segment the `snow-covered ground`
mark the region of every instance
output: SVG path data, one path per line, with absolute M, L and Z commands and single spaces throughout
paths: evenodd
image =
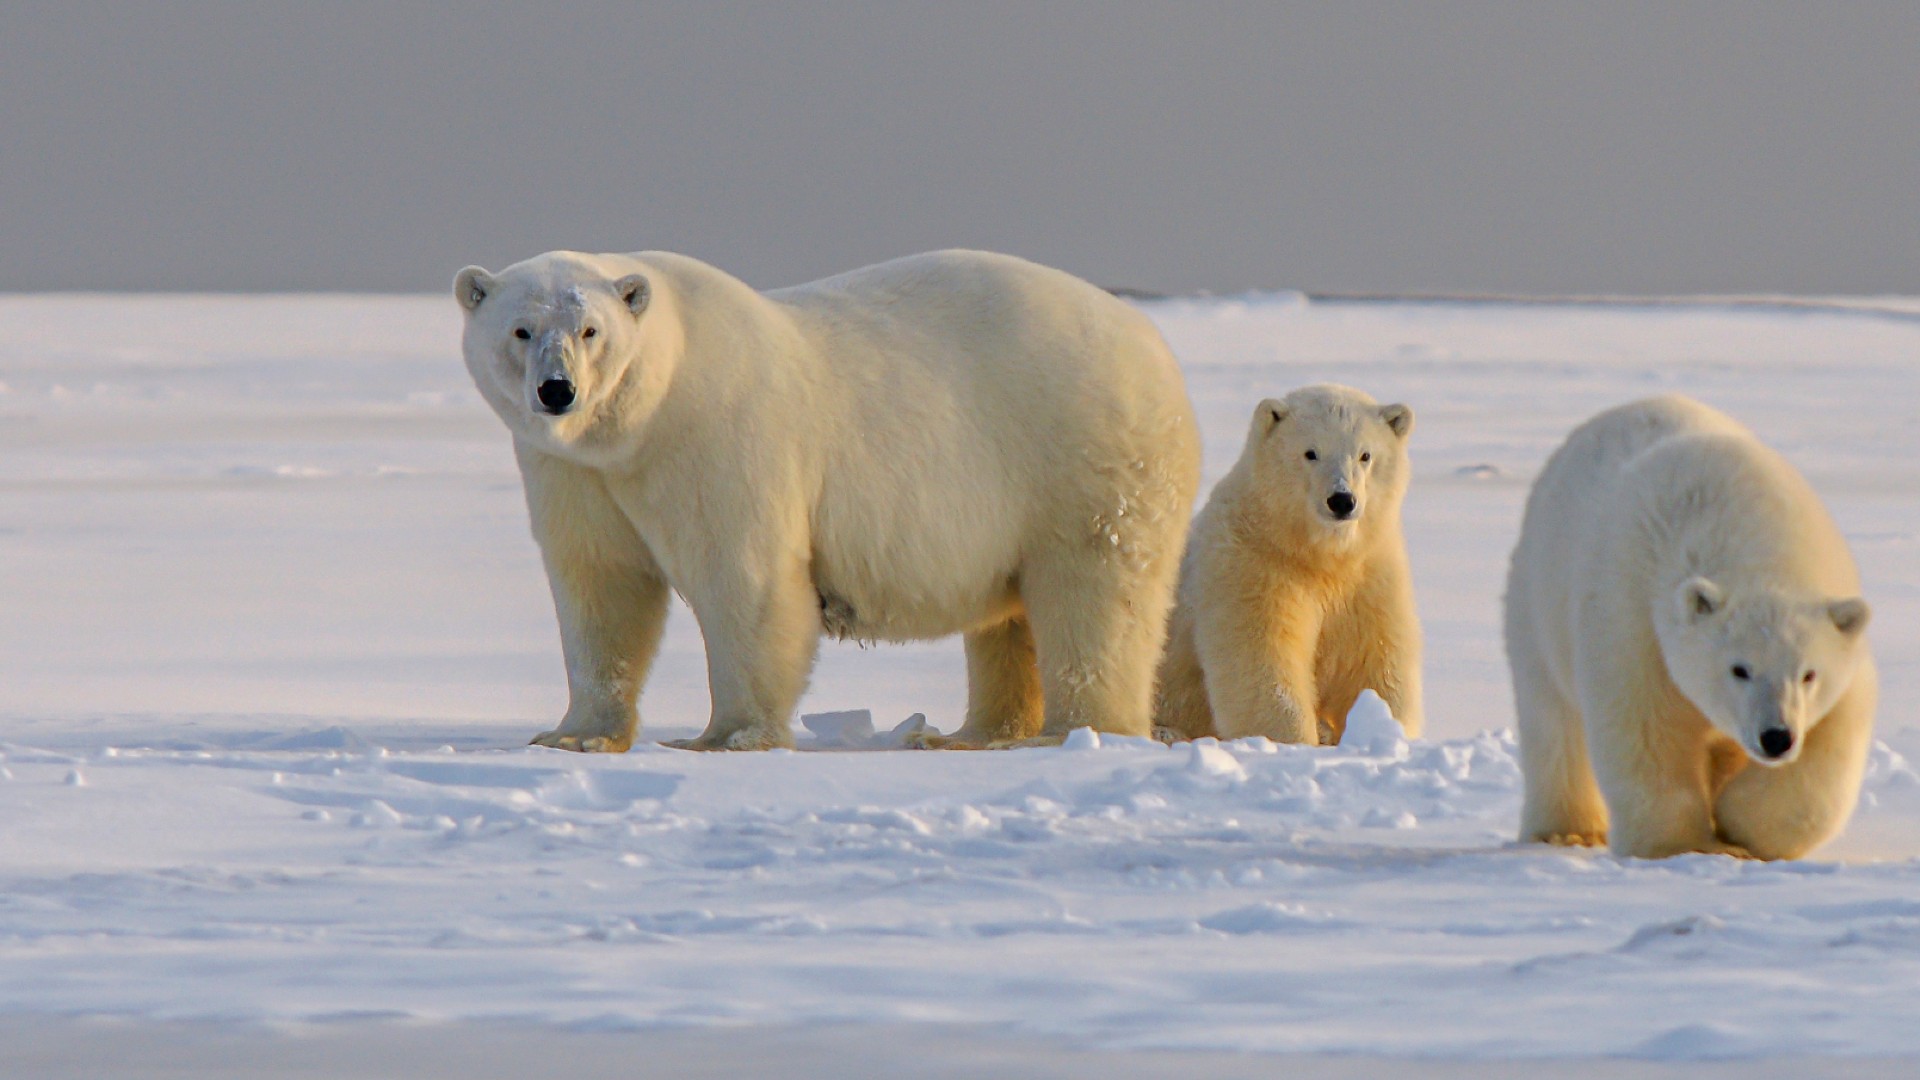
M 504 432 L 467 385 L 453 303 L 436 297 L 235 298 L 74 296 L 0 298 L 0 1019 L 17 1031 L 46 1016 L 274 1023 L 374 1016 L 621 1030 L 725 1025 L 794 1031 L 925 1022 L 949 1049 L 977 1030 L 1111 1049 L 1367 1053 L 1417 1057 L 1920 1055 L 1920 777 L 1910 701 L 1920 689 L 1920 314 L 1912 304 L 1604 306 L 1321 301 L 1285 296 L 1147 303 L 1183 360 L 1205 433 L 1210 481 L 1231 465 L 1255 401 L 1310 381 L 1337 380 L 1416 407 L 1415 476 L 1406 518 L 1427 635 L 1429 740 L 1314 751 L 1252 743 L 1172 748 L 1126 739 L 984 755 L 840 750 L 708 757 L 644 745 L 624 757 L 583 757 L 521 746 L 565 705 L 556 634 Z M 1497 615 L 1501 580 L 1528 482 L 1565 431 L 1601 406 L 1671 389 L 1728 409 L 1801 466 L 1827 498 L 1863 563 L 1884 684 L 1880 734 L 1859 815 L 1847 835 L 1806 863 L 1767 865 L 1700 856 L 1650 863 L 1512 845 L 1519 789 Z M 803 712 L 868 708 L 881 732 L 916 712 L 951 730 L 965 703 L 959 643 L 826 649 Z M 680 609 L 642 705 L 647 739 L 691 735 L 707 715 L 699 635 Z

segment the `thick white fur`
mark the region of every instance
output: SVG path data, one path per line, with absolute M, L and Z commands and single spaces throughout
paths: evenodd
M 1610 845 L 1617 854 L 1645 857 L 1709 851 L 1788 859 L 1816 847 L 1843 827 L 1857 799 L 1876 701 L 1875 669 L 1862 634 L 1868 615 L 1848 546 L 1811 487 L 1791 465 L 1730 418 L 1690 399 L 1669 395 L 1610 409 L 1577 428 L 1549 461 L 1533 490 L 1509 573 L 1505 639 L 1513 676 L 1526 791 L 1521 840 Z M 1792 731 L 1793 750 L 1774 763 L 1761 748 L 1760 732 L 1781 725 Z
M 1193 524 L 1156 698 L 1156 725 L 1165 737 L 1253 737 L 1307 744 L 1338 742 L 1354 700 L 1366 688 L 1378 692 L 1411 737 L 1421 731 L 1421 637 L 1399 515 L 1408 481 L 1406 446 L 1414 415 L 1406 405 L 1380 405 L 1358 390 L 1322 384 L 1262 402 L 1255 411 L 1244 451 Z M 1350 492 L 1357 504 L 1356 516 L 1342 522 L 1330 516 L 1326 500 L 1336 491 Z
M 625 750 L 637 730 L 636 700 L 657 648 L 671 587 L 692 607 L 706 643 L 713 713 L 695 748 L 742 749 L 791 745 L 790 719 L 824 630 L 845 638 L 899 640 L 965 633 L 971 690 L 963 746 L 1060 735 L 1076 725 L 1142 736 L 1150 730 L 1151 684 L 1198 477 L 1198 432 L 1178 366 L 1154 325 L 1131 307 L 1070 275 L 1007 256 L 953 250 L 915 256 L 764 295 L 708 265 L 673 253 L 540 255 L 495 275 L 469 267 L 454 287 L 468 313 L 463 350 L 475 383 L 512 432 L 561 627 L 572 699 L 562 724 L 534 741 L 575 750 Z M 566 416 L 547 416 L 534 397 L 539 381 L 563 369 L 579 394 Z

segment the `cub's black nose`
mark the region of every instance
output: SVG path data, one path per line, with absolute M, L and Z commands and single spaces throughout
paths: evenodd
M 1356 501 L 1350 493 L 1342 492 L 1336 492 L 1327 499 L 1327 507 L 1335 518 L 1344 520 L 1353 516 L 1356 506 Z
M 1771 728 L 1762 732 L 1759 739 L 1761 751 L 1770 759 L 1779 759 L 1791 750 L 1794 742 L 1792 732 L 1785 728 Z
M 565 379 L 549 379 L 540 383 L 537 389 L 537 396 L 542 405 L 551 413 L 557 415 L 564 413 L 575 401 L 575 391 L 572 383 Z

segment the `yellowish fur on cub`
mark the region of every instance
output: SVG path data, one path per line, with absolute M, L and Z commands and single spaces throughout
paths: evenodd
M 1217 486 L 1193 524 L 1157 691 L 1155 724 L 1162 738 L 1266 736 L 1277 741 L 1308 745 L 1337 742 L 1359 692 L 1371 688 L 1383 698 L 1410 738 L 1422 731 L 1421 638 L 1399 514 L 1408 481 L 1407 444 L 1414 412 L 1404 404 L 1383 405 L 1351 388 L 1320 384 L 1262 402 L 1254 413 L 1242 456 Z

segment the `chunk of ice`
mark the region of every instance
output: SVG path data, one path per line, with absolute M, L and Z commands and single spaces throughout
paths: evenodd
M 870 709 L 859 709 L 807 714 L 801 717 L 802 726 L 814 734 L 819 745 L 839 747 L 864 745 L 875 735 Z

